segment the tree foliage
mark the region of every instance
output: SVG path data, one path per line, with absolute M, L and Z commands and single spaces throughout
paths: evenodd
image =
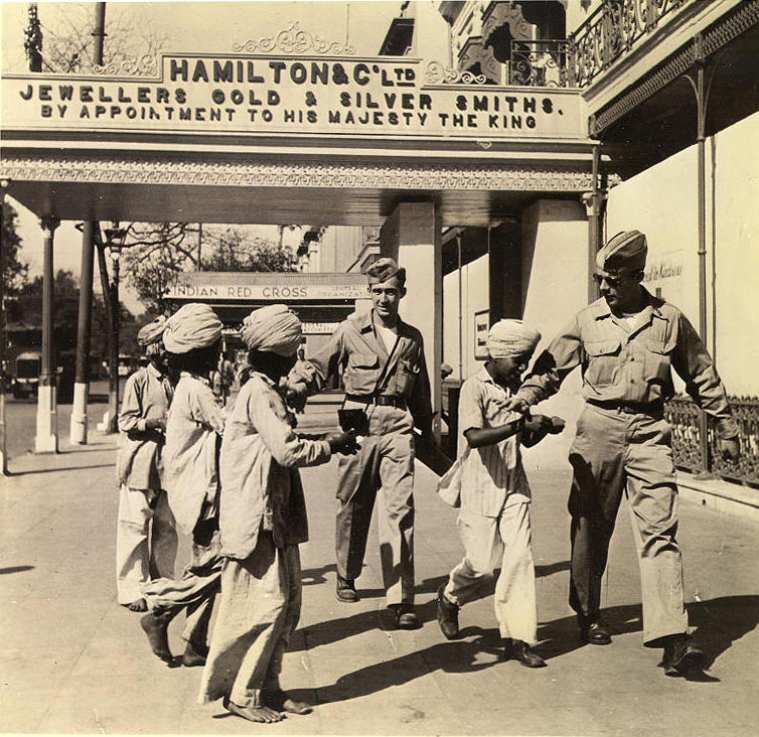
M 135 290 L 146 308 L 155 312 L 162 312 L 164 295 L 176 282 L 181 273 L 195 270 L 247 272 L 291 272 L 297 270 L 297 258 L 290 249 L 272 241 L 250 233 L 249 229 L 233 226 L 204 226 L 200 246 L 198 227 L 182 223 L 151 224 L 147 223 L 132 223 L 128 229 L 124 265 L 124 272 L 129 283 Z
M 29 265 L 19 260 L 19 249 L 22 243 L 22 238 L 17 234 L 18 224 L 18 215 L 16 211 L 8 202 L 4 202 L 2 216 L 2 247 L 3 251 L 2 262 L 2 278 L 6 297 L 12 297 L 17 294 L 27 279 Z

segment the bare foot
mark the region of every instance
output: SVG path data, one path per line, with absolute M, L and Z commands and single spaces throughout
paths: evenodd
M 309 714 L 313 711 L 313 707 L 308 703 L 296 700 L 290 697 L 285 691 L 279 690 L 273 691 L 264 691 L 262 696 L 265 703 L 278 711 L 294 714 L 302 715 Z
M 272 723 L 282 721 L 286 716 L 264 705 L 243 707 L 225 699 L 224 704 L 225 708 L 230 712 L 252 722 L 261 723 Z
M 156 617 L 153 613 L 149 613 L 140 618 L 140 624 L 148 639 L 152 652 L 163 661 L 167 663 L 173 663 L 173 657 L 169 648 L 167 632 L 169 622 L 169 618 L 165 616 Z
M 146 612 L 148 608 L 145 599 L 141 598 L 128 604 L 124 604 L 122 605 L 130 611 L 135 612 Z
M 205 664 L 208 653 L 208 648 L 195 645 L 191 642 L 188 642 L 182 657 L 182 665 L 186 667 L 194 667 L 206 665 Z

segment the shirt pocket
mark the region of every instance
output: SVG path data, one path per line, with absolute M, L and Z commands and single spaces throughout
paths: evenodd
M 420 362 L 403 358 L 398 360 L 395 378 L 395 390 L 398 396 L 408 398 L 413 391 L 421 369 Z
M 673 340 L 668 342 L 656 339 L 650 338 L 644 344 L 645 380 L 650 385 L 658 385 L 664 387 L 668 387 L 671 383 L 671 355 L 674 348 L 675 341 Z
M 350 393 L 361 394 L 371 394 L 374 390 L 380 374 L 380 363 L 377 355 L 369 352 L 352 352 L 349 356 L 348 362 L 345 373 L 346 387 Z
M 620 363 L 620 340 L 607 340 L 589 341 L 585 343 L 585 351 L 587 355 L 587 364 L 584 375 L 585 381 L 590 384 L 597 387 L 607 386 L 614 383 Z

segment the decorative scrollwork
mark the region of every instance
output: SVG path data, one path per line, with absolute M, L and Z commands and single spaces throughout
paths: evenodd
M 558 40 L 523 41 L 513 40 L 511 46 L 510 83 L 514 85 L 551 87 L 569 87 L 569 79 L 567 63 L 568 45 L 566 41 Z
M 101 66 L 94 66 L 91 71 L 95 74 L 109 76 L 157 77 L 158 73 L 158 61 L 156 55 L 148 54 L 140 57 L 113 61 Z
M 355 47 L 338 41 L 329 41 L 320 36 L 301 29 L 297 21 L 286 28 L 271 36 L 267 36 L 256 39 L 250 39 L 233 45 L 233 51 L 240 53 L 265 53 L 278 52 L 288 54 L 301 54 L 314 53 L 324 55 L 356 55 Z
M 470 71 L 462 71 L 453 69 L 446 67 L 441 63 L 436 61 L 432 61 L 427 64 L 424 75 L 424 83 L 429 84 L 487 84 L 489 79 L 484 75 L 477 75 Z

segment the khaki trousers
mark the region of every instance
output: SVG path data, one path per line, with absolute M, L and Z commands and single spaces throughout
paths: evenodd
M 262 704 L 261 690 L 278 690 L 284 653 L 300 618 L 302 595 L 301 571 L 298 545 L 275 548 L 271 533 L 260 531 L 255 551 L 243 561 L 226 559 L 223 565 L 219 606 L 207 660 L 201 679 L 199 702 L 204 703 L 224 697 L 241 706 L 258 706 Z
M 379 538 L 381 566 L 387 604 L 414 603 L 414 562 L 413 558 L 414 510 L 413 490 L 414 480 L 414 452 L 410 416 L 404 411 L 391 407 L 373 407 L 370 419 L 371 434 L 361 439 L 361 449 L 356 455 L 339 456 L 338 507 L 336 522 L 336 554 L 337 572 L 343 578 L 354 579 L 359 577 L 362 570 L 372 513 L 377 498 L 379 508 Z
M 170 611 L 176 616 L 182 609 L 186 609 L 186 622 L 182 636 L 185 641 L 201 647 L 206 645 L 208 629 L 215 599 L 220 587 L 222 563 L 217 519 L 198 522 L 193 532 L 193 539 L 191 560 L 180 579 L 160 578 L 142 587 L 142 593 L 149 604 L 156 611 Z
M 671 427 L 663 417 L 638 414 L 587 405 L 578 421 L 576 438 L 568 457 L 575 472 L 569 502 L 572 550 L 570 589 L 570 604 L 577 613 L 591 621 L 597 620 L 600 607 L 601 583 L 608 557 L 608 549 L 623 491 L 627 495 L 641 578 L 644 633 L 644 644 L 658 646 L 660 637 L 687 632 L 687 616 L 684 605 L 682 558 L 676 536 L 678 524 L 678 500 L 671 446 Z
M 173 577 L 177 550 L 177 536 L 174 517 L 169 507 L 166 491 L 132 489 L 122 484 L 120 488 L 117 528 L 116 562 L 117 598 L 119 604 L 129 604 L 142 598 L 141 587 L 152 579 L 162 577 Z
M 531 645 L 537 642 L 537 616 L 535 575 L 531 544 L 530 502 L 525 499 L 508 499 L 499 517 L 486 517 L 462 509 L 457 520 L 460 537 L 465 548 L 465 556 L 451 573 L 445 591 L 445 596 L 460 606 L 472 599 L 483 582 L 499 564 L 501 569 L 495 588 L 494 606 L 501 637 L 521 640 Z

